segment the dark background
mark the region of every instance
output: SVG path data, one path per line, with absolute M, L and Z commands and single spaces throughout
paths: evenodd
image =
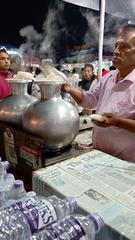
M 73 4 L 64 2 L 61 0 L 25 0 L 21 1 L 17 0 L 13 0 L 8 2 L 6 1 L 1 1 L 0 16 L 0 46 L 4 46 L 8 49 L 18 48 L 23 49 L 23 53 L 28 56 L 33 55 L 43 57 L 49 57 L 53 59 L 57 58 L 58 61 L 66 55 L 72 50 L 75 51 L 74 46 L 85 46 L 87 42 L 87 44 L 86 49 L 91 49 L 95 48 L 97 52 L 98 50 L 99 24 L 100 20 L 99 19 L 100 13 L 96 11 L 89 9 L 77 6 Z M 108 51 L 108 47 L 113 46 L 114 37 L 116 33 L 117 26 L 121 23 L 121 19 L 119 19 L 108 14 L 107 13 L 105 18 L 104 41 L 104 45 L 106 45 Z M 50 8 L 52 11 L 56 10 L 54 22 L 52 17 L 52 22 L 48 29 L 43 29 L 44 23 L 46 23 L 47 16 L 51 16 L 49 13 Z M 40 51 L 42 44 L 47 37 L 47 42 L 44 43 L 45 50 Z M 34 30 L 33 32 L 26 27 L 33 26 Z M 89 19 L 86 19 L 86 15 L 89 15 Z M 25 32 L 22 37 L 21 31 Z M 40 39 L 38 39 L 38 34 L 40 35 Z M 48 43 L 51 45 L 47 48 Z M 86 34 L 87 36 L 87 41 L 86 40 Z M 63 10 L 58 10 L 61 8 Z M 84 49 L 81 48 L 77 50 Z M 57 23 L 55 27 L 56 21 Z
M 0 20 L 0 44 L 4 45 L 18 46 L 26 40 L 22 37 L 21 37 L 19 33 L 20 29 L 25 27 L 28 25 L 33 25 L 38 33 L 42 32 L 42 27 L 48 12 L 49 7 L 51 7 L 57 2 L 58 4 L 63 1 L 47 0 L 37 0 L 39 1 L 25 0 L 21 1 L 17 0 L 13 0 L 8 2 L 6 1 L 1 1 Z M 61 36 L 61 42 L 64 47 L 72 45 L 77 43 L 80 44 L 83 42 L 83 36 L 87 29 L 87 22 L 85 18 L 81 15 L 80 8 L 80 7 L 75 5 L 63 2 L 64 8 L 63 16 L 63 20 L 65 25 L 68 30 L 68 37 L 63 33 Z M 86 11 L 85 7 L 81 9 L 82 10 Z

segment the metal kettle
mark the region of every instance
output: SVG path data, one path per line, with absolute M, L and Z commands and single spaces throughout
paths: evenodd
M 12 95 L 5 98 L 0 102 L 0 121 L 2 121 L 13 124 L 18 125 L 22 124 L 22 115 L 27 108 L 38 99 L 32 96 L 27 93 L 27 84 L 33 80 L 26 80 L 10 79 L 12 80 L 7 80 L 11 86 L 12 94 Z
M 74 106 L 70 103 L 62 99 L 61 94 L 61 86 L 63 82 L 62 80 L 57 80 L 53 81 L 49 80 L 38 80 L 37 82 L 40 88 L 41 94 L 41 98 L 40 102 L 36 103 L 29 107 L 29 108 L 23 115 L 23 125 L 24 129 L 31 133 L 31 134 L 36 135 L 44 139 L 44 143 L 47 148 L 52 149 L 56 149 L 64 147 L 70 144 L 74 139 L 78 132 L 79 128 L 79 117 L 78 112 Z

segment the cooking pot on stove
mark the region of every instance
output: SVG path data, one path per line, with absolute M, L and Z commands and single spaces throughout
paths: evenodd
M 78 112 L 75 107 L 71 103 L 64 100 L 61 96 L 61 85 L 65 82 L 62 80 L 38 80 L 35 82 L 39 85 L 41 93 L 41 100 L 29 107 L 27 111 L 23 115 L 23 128 L 32 134 L 40 137 L 44 139 L 45 146 L 49 149 L 55 149 L 64 147 L 70 144 L 74 139 L 78 132 L 79 128 L 79 116 Z
M 5 98 L 0 102 L 0 121 L 3 121 L 8 123 L 20 125 L 22 122 L 22 115 L 25 110 L 33 103 L 38 99 L 32 96 L 27 93 L 27 84 L 33 80 L 26 80 L 12 79 L 9 80 L 7 80 L 11 86 L 12 94 L 12 95 Z

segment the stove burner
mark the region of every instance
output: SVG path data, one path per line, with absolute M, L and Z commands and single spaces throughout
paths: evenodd
M 72 146 L 71 144 L 64 147 L 55 149 L 44 148 L 46 149 L 44 149 L 44 154 L 45 158 L 49 158 L 54 157 L 60 155 L 69 150 L 73 147 Z

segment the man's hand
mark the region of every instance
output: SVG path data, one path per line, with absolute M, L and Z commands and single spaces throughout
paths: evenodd
M 66 83 L 64 84 L 62 84 L 61 88 L 61 92 L 65 92 L 70 93 L 71 88 L 72 88 L 70 84 Z
M 104 127 L 104 128 L 112 126 L 118 126 L 120 121 L 120 117 L 117 116 L 117 115 L 110 113 L 104 113 L 101 115 L 106 117 L 106 119 L 104 121 L 100 122 L 96 120 L 92 120 L 92 122 L 96 125 L 100 127 Z
M 83 92 L 81 90 L 77 89 L 69 84 L 67 83 L 63 84 L 62 84 L 61 88 L 61 92 L 66 92 L 70 94 L 78 104 L 78 105 L 82 103 L 83 99 Z

